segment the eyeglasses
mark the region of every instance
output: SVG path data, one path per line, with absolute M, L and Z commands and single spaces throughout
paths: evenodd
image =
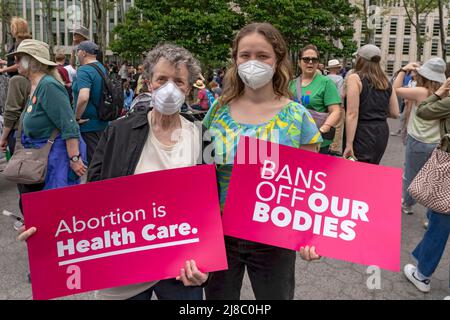
M 315 64 L 319 62 L 319 58 L 315 57 L 302 57 L 301 60 L 305 63 L 311 63 Z

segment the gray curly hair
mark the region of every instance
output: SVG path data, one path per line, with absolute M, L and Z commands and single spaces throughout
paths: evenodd
M 198 61 L 189 51 L 182 47 L 172 44 L 167 43 L 158 45 L 152 50 L 148 54 L 144 61 L 144 78 L 151 80 L 153 75 L 153 70 L 155 66 L 161 58 L 164 58 L 177 67 L 182 64 L 185 64 L 188 70 L 189 74 L 189 83 L 192 87 L 193 84 L 198 78 L 201 73 L 201 69 L 200 65 Z

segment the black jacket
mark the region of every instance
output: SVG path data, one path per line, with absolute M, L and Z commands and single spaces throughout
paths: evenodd
M 139 160 L 149 133 L 149 127 L 147 115 L 149 109 L 146 110 L 138 110 L 129 114 L 110 123 L 110 124 L 104 132 L 97 146 L 89 167 L 87 182 L 97 181 L 135 174 L 134 173 Z M 211 141 L 204 141 L 203 134 L 207 130 L 202 124 L 202 152 Z M 197 120 L 189 114 L 181 113 L 182 116 L 189 121 L 193 122 Z M 203 157 L 197 161 L 197 164 L 204 164 Z

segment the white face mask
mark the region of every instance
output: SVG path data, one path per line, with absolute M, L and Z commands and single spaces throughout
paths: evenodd
M 251 88 L 255 90 L 262 87 L 272 80 L 274 72 L 274 68 L 270 65 L 261 62 L 256 60 L 251 60 L 238 66 L 238 73 L 244 84 Z
M 152 96 L 152 103 L 156 110 L 161 113 L 165 115 L 171 115 L 179 112 L 185 100 L 185 94 L 171 81 L 167 81 L 164 85 L 153 91 Z

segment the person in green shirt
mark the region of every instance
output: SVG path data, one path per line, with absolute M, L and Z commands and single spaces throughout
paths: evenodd
M 290 82 L 289 89 L 293 96 L 294 101 L 301 103 L 311 114 L 315 121 L 318 128 L 321 133 L 324 140 L 321 145 L 320 153 L 328 154 L 330 146 L 334 137 L 335 128 L 339 123 L 341 112 L 341 99 L 338 91 L 335 85 L 331 79 L 323 75 L 318 71 L 319 57 L 319 50 L 313 45 L 308 45 L 301 50 L 299 54 L 299 65 L 301 69 L 301 76 Z
M 46 178 L 44 183 L 25 185 L 19 185 L 20 194 L 25 193 L 62 187 L 79 183 L 79 177 L 86 174 L 87 169 L 82 160 L 81 149 L 85 149 L 84 142 L 80 141 L 80 131 L 70 104 L 69 97 L 55 66 L 57 64 L 51 61 L 47 43 L 31 39 L 21 41 L 16 51 L 12 53 L 15 57 L 19 73 L 30 80 L 31 88 L 30 94 L 25 105 L 25 109 L 21 119 L 22 134 L 20 138 L 22 145 L 26 148 L 42 148 L 57 128 L 58 134 L 54 140 L 48 157 L 48 161 Z

